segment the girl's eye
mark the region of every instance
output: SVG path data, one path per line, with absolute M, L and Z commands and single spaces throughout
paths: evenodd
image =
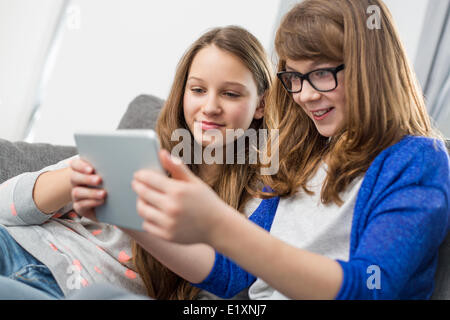
M 291 74 L 287 74 L 287 76 L 288 80 L 292 81 L 296 81 L 300 80 L 300 78 L 298 74 L 292 73 Z
M 330 71 L 326 70 L 319 70 L 315 72 L 313 72 L 312 76 L 315 78 L 320 79 L 329 78 L 327 77 L 332 77 L 332 73 Z
M 191 91 L 195 93 L 202 93 L 205 91 L 201 88 L 195 87 L 196 88 L 191 88 Z
M 240 95 L 236 93 L 232 92 L 228 92 L 230 91 L 223 93 L 228 97 L 232 98 L 236 98 L 240 97 Z

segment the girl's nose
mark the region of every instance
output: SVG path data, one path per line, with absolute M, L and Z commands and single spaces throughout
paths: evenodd
M 222 109 L 220 105 L 220 102 L 216 94 L 210 94 L 205 104 L 202 109 L 203 113 L 207 115 L 213 115 L 221 113 Z
M 302 104 L 303 104 L 320 99 L 321 95 L 321 93 L 312 87 L 310 83 L 309 82 L 305 80 L 303 83 L 302 91 L 298 93 L 294 94 L 294 99 L 297 103 Z

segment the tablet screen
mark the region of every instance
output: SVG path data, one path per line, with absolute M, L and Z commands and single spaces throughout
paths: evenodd
M 142 230 L 143 219 L 138 215 L 136 208 L 137 195 L 132 189 L 131 184 L 135 171 L 147 168 L 164 172 L 160 163 L 158 154 L 159 148 L 159 142 L 156 133 L 152 130 L 118 130 L 113 132 L 101 133 L 88 132 L 75 134 L 75 139 L 80 157 L 91 164 L 102 178 L 103 182 L 102 188 L 106 189 L 107 195 L 105 203 L 101 206 L 96 208 L 96 216 L 99 221 L 106 223 L 137 230 Z

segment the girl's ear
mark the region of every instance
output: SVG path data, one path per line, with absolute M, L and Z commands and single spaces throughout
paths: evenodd
M 255 110 L 254 119 L 260 119 L 264 117 L 265 101 L 265 95 L 263 95 L 260 99 L 259 104 Z

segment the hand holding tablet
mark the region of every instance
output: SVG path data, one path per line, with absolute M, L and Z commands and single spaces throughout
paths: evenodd
M 96 208 L 96 216 L 99 221 L 131 229 L 142 230 L 143 219 L 139 216 L 136 210 L 137 194 L 132 190 L 131 183 L 135 172 L 142 169 L 151 169 L 164 172 L 160 163 L 158 154 L 159 150 L 159 142 L 156 133 L 152 130 L 118 130 L 118 131 L 98 133 L 92 132 L 78 133 L 74 135 L 80 158 L 86 160 L 95 168 L 96 174 L 102 177 L 102 183 L 100 187 L 106 190 L 107 196 L 104 204 Z

